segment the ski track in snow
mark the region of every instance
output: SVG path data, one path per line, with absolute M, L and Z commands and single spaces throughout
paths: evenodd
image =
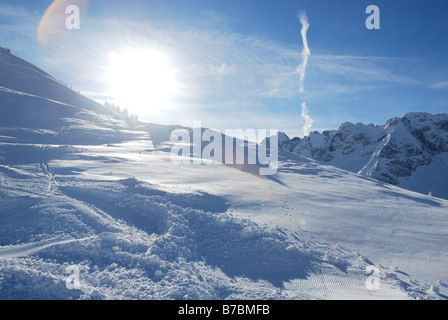
M 29 97 L 36 98 L 47 101 L 57 104 L 69 107 L 75 107 L 72 105 L 68 104 L 58 101 L 35 95 L 11 89 L 1 86 L 0 87 L 0 92 L 9 93 L 7 94 L 12 94 Z
M 44 241 L 41 243 L 33 243 L 3 248 L 2 246 L 0 249 L 0 259 L 7 259 L 25 257 L 33 255 L 41 251 L 54 246 L 73 243 L 83 241 L 91 240 L 96 238 L 92 236 L 90 237 L 86 237 L 81 239 L 59 240 L 54 240 Z

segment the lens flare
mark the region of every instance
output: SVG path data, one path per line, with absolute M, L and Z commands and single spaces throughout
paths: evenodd
M 70 35 L 71 30 L 66 27 L 66 22 L 70 17 L 70 13 L 67 13 L 67 9 L 71 6 L 77 6 L 82 14 L 87 8 L 88 4 L 88 0 L 55 0 L 48 8 L 43 16 L 38 28 L 37 32 L 39 43 L 43 45 L 50 45 L 61 41 Z

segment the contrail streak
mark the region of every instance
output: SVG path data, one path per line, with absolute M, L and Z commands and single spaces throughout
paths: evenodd
M 304 93 L 304 84 L 308 59 L 311 54 L 311 52 L 308 44 L 307 35 L 308 30 L 310 26 L 306 14 L 302 13 L 301 13 L 299 19 L 300 17 L 300 23 L 302 24 L 301 35 L 302 35 L 303 47 L 304 47 L 302 52 L 303 64 L 298 67 L 298 71 L 300 75 L 300 93 Z
M 302 26 L 301 33 L 303 44 L 302 58 L 303 60 L 302 64 L 297 68 L 297 70 L 300 76 L 300 80 L 299 91 L 301 94 L 304 93 L 304 86 L 307 66 L 309 57 L 310 57 L 311 53 L 308 42 L 307 37 L 307 33 L 310 26 L 308 19 L 305 13 L 300 13 L 298 16 L 300 20 Z M 302 112 L 301 116 L 305 121 L 303 128 L 304 135 L 307 136 L 310 134 L 314 120 L 308 113 L 310 112 L 307 107 L 306 102 L 303 102 L 301 106 L 302 108 Z

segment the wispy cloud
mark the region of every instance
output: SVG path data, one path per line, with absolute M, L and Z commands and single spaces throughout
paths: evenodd
M 0 7 L 0 16 L 5 17 L 10 19 L 23 18 L 29 18 L 33 15 L 31 11 L 27 8 L 21 6 L 6 4 L 8 3 L 3 3 Z
M 208 28 L 223 28 L 221 27 L 226 26 L 229 24 L 231 20 L 228 16 L 221 13 L 215 10 L 211 9 L 204 9 L 200 12 L 201 18 L 199 25 Z
M 441 82 L 435 83 L 431 85 L 430 86 L 431 89 L 444 90 L 448 90 L 448 81 L 446 82 Z
M 2 3 L 0 6 L 0 38 L 2 41 L 2 46 L 8 46 L 15 52 L 26 52 L 31 49 L 37 38 L 36 30 L 40 19 L 39 13 L 34 10 L 28 9 L 28 8 L 16 5 L 11 5 L 7 3 Z
M 313 68 L 318 69 L 318 72 L 330 75 L 337 75 L 348 79 L 352 81 L 367 82 L 391 82 L 399 84 L 418 84 L 420 81 L 410 76 L 397 73 L 393 71 L 393 67 L 389 66 L 394 62 L 399 63 L 407 62 L 404 58 L 383 57 L 363 56 L 365 57 L 355 56 L 324 54 L 316 54 L 311 58 L 313 63 Z
M 235 65 L 229 65 L 225 62 L 219 65 L 209 65 L 209 69 L 212 74 L 221 75 L 229 75 L 236 74 L 238 71 L 238 67 Z

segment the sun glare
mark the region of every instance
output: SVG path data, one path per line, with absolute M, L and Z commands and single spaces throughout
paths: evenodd
M 175 76 L 174 71 L 170 66 L 165 56 L 159 52 L 154 50 L 133 50 L 120 53 L 112 52 L 109 53 L 109 61 L 108 80 L 111 92 L 115 102 L 123 108 L 127 108 L 130 112 L 142 117 L 150 115 L 161 109 L 170 108 L 173 95 L 177 92 L 178 88 Z

